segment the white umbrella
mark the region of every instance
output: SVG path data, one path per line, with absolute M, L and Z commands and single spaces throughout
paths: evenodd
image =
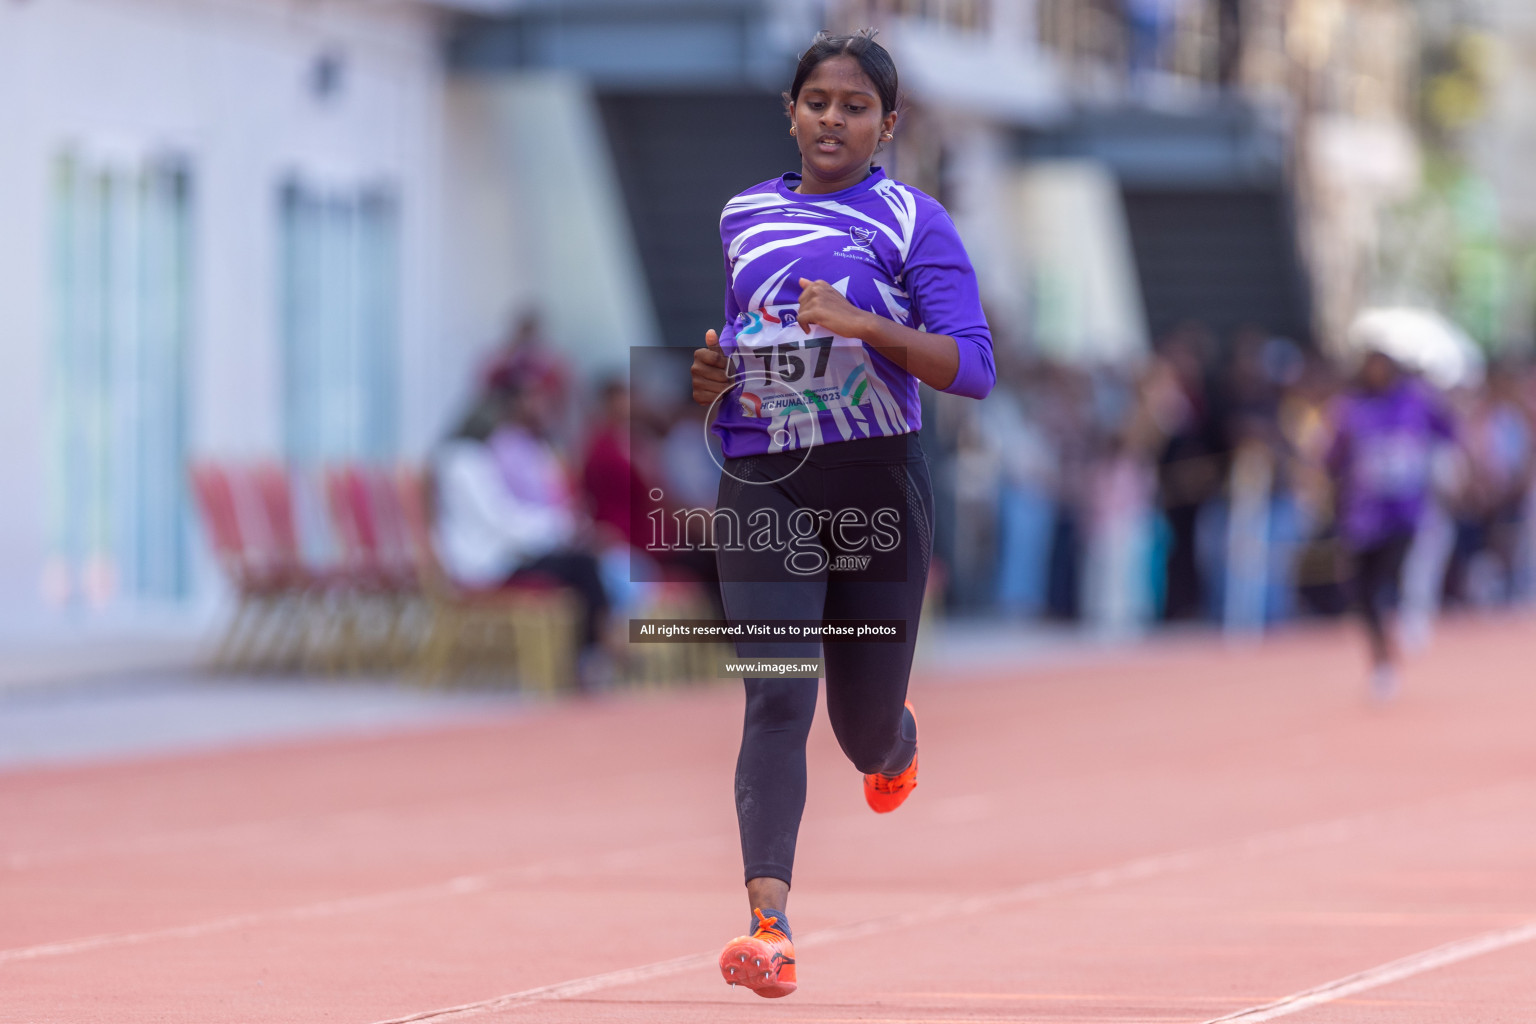
M 1461 328 L 1437 312 L 1419 307 L 1369 308 L 1356 317 L 1348 333 L 1347 350 L 1356 361 L 1370 351 L 1381 351 L 1409 369 L 1418 371 L 1437 387 L 1475 386 L 1482 380 L 1485 363 L 1483 352 Z

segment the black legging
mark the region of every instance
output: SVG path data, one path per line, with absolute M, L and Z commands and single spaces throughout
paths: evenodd
M 597 559 L 590 553 L 574 549 L 560 549 L 542 555 L 518 568 L 509 578 L 509 582 L 519 582 L 532 578 L 547 577 L 571 589 L 579 599 L 581 610 L 581 620 L 578 635 L 579 648 L 583 650 L 593 648 L 599 643 L 609 607 L 609 603 Z
M 915 750 L 915 726 L 904 704 L 931 552 L 934 509 L 927 464 L 915 434 L 826 444 L 811 449 L 726 460 L 717 508 L 734 512 L 744 530 L 742 550 L 718 547 L 723 603 L 729 620 L 786 619 L 904 620 L 906 627 L 902 642 L 737 641 L 737 657 L 824 657 L 829 718 L 841 748 L 861 773 L 896 772 L 909 766 Z M 816 707 L 817 679 L 747 678 L 743 740 L 736 771 L 735 794 L 746 879 L 773 877 L 790 883 L 797 835 L 806 796 L 806 740 Z M 769 510 L 786 540 L 793 520 L 808 538 L 792 550 L 751 550 L 754 531 L 768 525 Z M 817 549 L 829 555 L 870 555 L 868 565 L 820 566 Z M 881 510 L 886 529 L 860 528 Z M 792 571 L 788 560 L 793 554 L 801 571 Z
M 1413 533 L 1401 532 L 1389 536 L 1373 544 L 1355 550 L 1353 556 L 1353 596 L 1366 626 L 1374 662 L 1378 665 L 1389 663 L 1393 657 L 1384 619 L 1384 612 L 1394 605 L 1406 556 L 1411 546 Z

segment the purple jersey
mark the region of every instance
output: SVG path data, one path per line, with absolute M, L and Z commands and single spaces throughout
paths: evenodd
M 828 281 L 855 306 L 918 329 L 954 337 L 959 347 L 959 370 L 946 392 L 984 398 L 996 381 L 990 333 L 983 314 L 972 267 L 951 219 L 932 197 L 891 179 L 878 167 L 859 184 L 835 193 L 803 196 L 793 191 L 800 177 L 794 173 L 759 184 L 733 198 L 722 212 L 721 233 L 728 278 L 725 327 L 719 341 L 741 383 L 723 399 L 713 426 L 727 458 L 797 449 L 816 444 L 909 433 L 921 427 L 917 379 L 860 340 L 838 337 L 818 326 L 806 335 L 796 321 L 801 278 Z
M 1423 383 L 1407 378 L 1385 393 L 1356 392 L 1342 399 L 1336 412 L 1334 438 L 1326 461 L 1340 488 L 1337 513 L 1341 537 L 1353 548 L 1365 548 L 1416 529 L 1431 487 L 1431 457 L 1437 444 L 1453 437 L 1453 427 L 1443 408 Z

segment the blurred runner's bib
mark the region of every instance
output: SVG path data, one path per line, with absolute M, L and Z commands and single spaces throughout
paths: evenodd
M 1355 465 L 1356 484 L 1367 494 L 1390 499 L 1412 498 L 1420 495 L 1428 486 L 1431 463 L 1431 437 L 1409 431 L 1397 431 L 1363 439 L 1360 443 L 1360 456 Z

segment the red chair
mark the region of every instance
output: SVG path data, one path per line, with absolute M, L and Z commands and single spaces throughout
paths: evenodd
M 195 501 L 219 566 L 233 582 L 243 583 L 248 566 L 242 532 L 232 486 L 224 468 L 211 462 L 199 462 L 192 465 L 189 470 Z
M 326 474 L 326 492 L 332 523 L 342 544 L 345 566 L 363 584 L 383 591 L 409 593 L 417 590 L 418 584 L 408 527 L 397 490 L 386 472 L 358 465 L 332 467 Z
M 350 567 L 362 559 L 364 546 L 360 529 L 355 519 L 346 470 L 341 467 L 330 467 L 323 473 L 323 485 L 326 507 L 333 533 L 340 545 L 343 564 Z
M 332 527 L 340 543 L 346 598 L 342 618 L 341 644 L 333 651 L 351 667 L 373 664 L 392 666 L 402 664 L 411 654 L 407 624 L 419 586 L 398 506 L 394 485 L 388 474 L 366 467 L 351 464 L 329 468 L 324 476 L 326 504 Z
M 246 668 L 275 661 L 289 661 L 295 647 L 294 620 L 305 586 L 292 565 L 273 555 L 270 526 L 260 483 L 228 466 L 210 459 L 193 463 L 189 469 L 194 497 L 217 561 L 236 598 L 237 608 L 213 656 L 214 667 L 222 669 Z
M 297 583 L 306 582 L 306 578 L 313 575 L 305 566 L 294 509 L 294 495 L 290 476 L 283 466 L 270 462 L 261 462 L 249 470 L 249 479 L 254 489 L 263 528 L 263 554 L 275 571 L 288 574 Z
M 403 504 L 400 490 L 389 472 L 370 471 L 363 474 L 360 482 L 352 485 L 356 500 L 367 512 L 359 518 L 371 528 L 367 538 L 372 546 L 374 560 L 382 577 L 392 586 L 412 593 L 419 592 L 420 583 L 408 511 Z

